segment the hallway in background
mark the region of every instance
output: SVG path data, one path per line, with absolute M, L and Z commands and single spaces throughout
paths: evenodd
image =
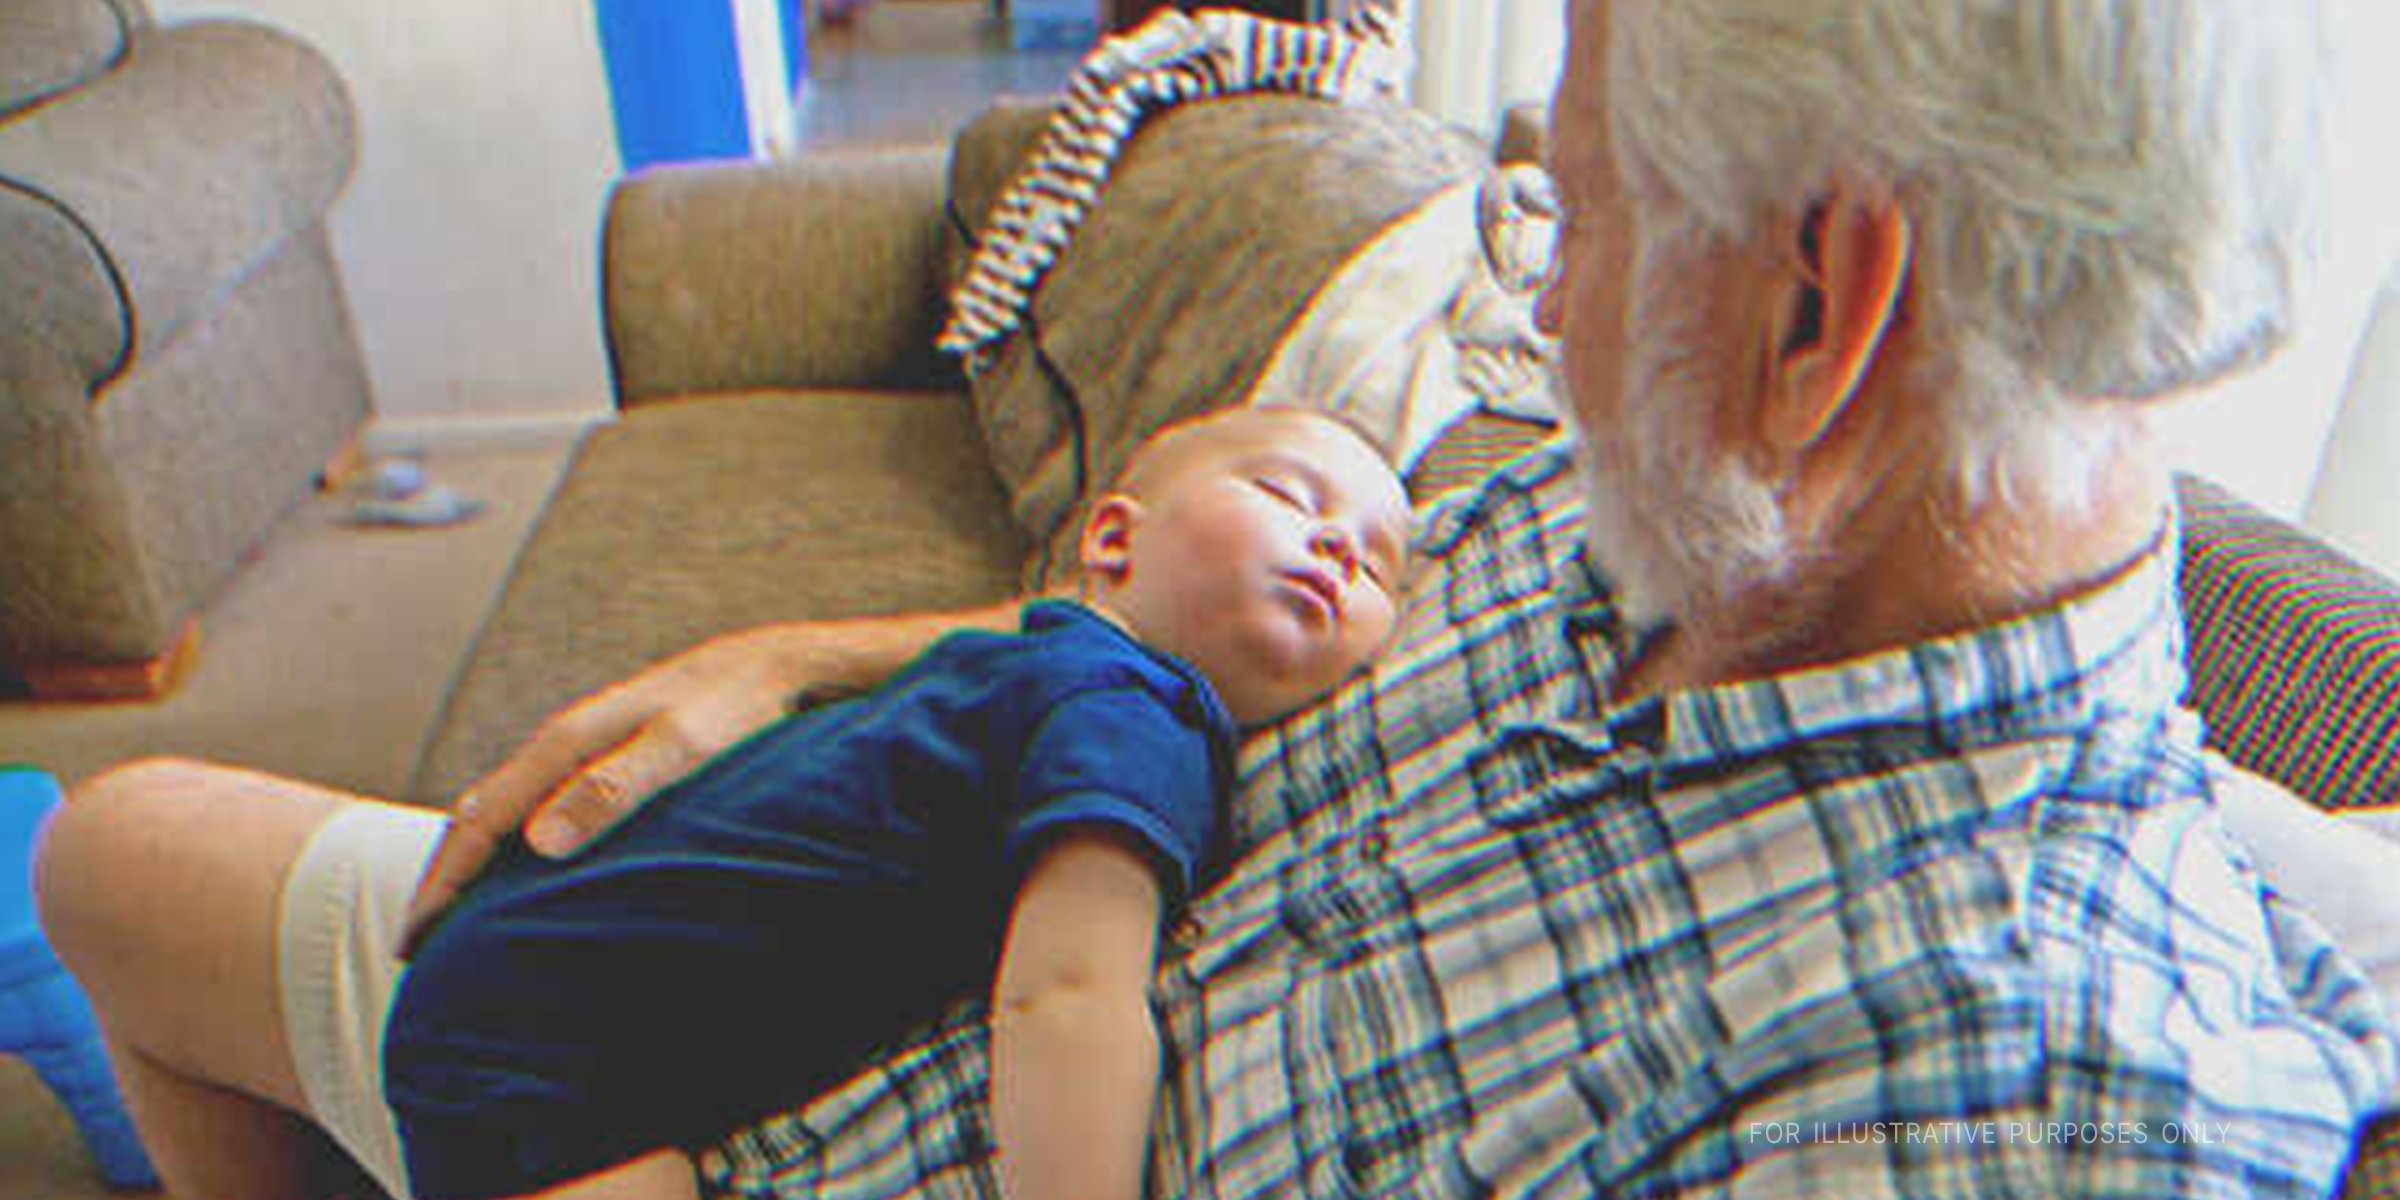
M 994 16 L 988 0 L 879 0 L 856 13 L 846 26 L 820 26 L 810 32 L 807 75 L 798 104 L 795 139 L 799 149 L 842 143 L 921 143 L 946 141 L 957 128 L 997 96 L 1005 94 L 1047 94 L 1061 89 L 1085 48 L 1011 50 L 1007 24 Z

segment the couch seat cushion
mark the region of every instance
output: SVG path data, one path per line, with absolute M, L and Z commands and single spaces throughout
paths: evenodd
M 753 392 L 647 404 L 591 434 L 538 524 L 446 705 L 407 798 L 428 803 L 444 802 L 519 744 L 546 715 L 711 636 L 777 621 L 969 607 L 1011 596 L 1024 552 L 984 458 L 982 441 L 965 398 L 956 395 L 830 392 Z

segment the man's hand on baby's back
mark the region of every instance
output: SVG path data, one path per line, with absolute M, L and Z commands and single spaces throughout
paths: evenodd
M 506 839 L 521 830 L 529 847 L 549 858 L 569 857 L 703 762 L 782 716 L 801 685 L 785 674 L 789 660 L 775 643 L 797 627 L 779 627 L 719 638 L 650 668 L 555 715 L 505 762 L 462 794 L 409 907 L 405 945 L 411 952 L 431 922 L 484 869 Z
M 431 923 L 486 867 L 506 839 L 520 831 L 534 852 L 553 858 L 569 857 L 700 765 L 799 706 L 872 688 L 947 633 L 969 628 L 1014 629 L 1023 602 L 1015 600 L 970 611 L 767 626 L 710 640 L 580 702 L 548 719 L 530 740 L 458 798 L 443 836 L 410 902 L 403 948 L 410 954 Z

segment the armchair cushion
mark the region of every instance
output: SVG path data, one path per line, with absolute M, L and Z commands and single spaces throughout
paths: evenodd
M 56 362 L 63 383 L 83 395 L 112 377 L 129 344 L 127 312 L 119 280 L 105 252 L 73 214 L 51 198 L 15 187 L 0 167 L 0 274 L 11 280 L 40 280 L 41 287 L 0 289 L 0 328 L 15 330 L 28 347 L 38 347 Z
M 0 116 L 37 104 L 104 72 L 123 51 L 130 33 L 121 14 L 104 0 L 10 0 L 0 7 Z

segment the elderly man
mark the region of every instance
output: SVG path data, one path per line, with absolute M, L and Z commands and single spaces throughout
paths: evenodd
M 1527 458 L 1431 518 L 1420 541 L 1431 576 L 1389 661 L 1333 704 L 1252 744 L 1236 824 L 1240 864 L 1175 933 L 1156 996 L 1170 1047 L 1153 1174 L 1162 1195 L 2322 1195 L 2399 1072 L 2389 1017 L 2357 968 L 2255 874 L 2223 826 L 2180 683 L 2172 489 L 2145 436 L 2146 406 L 2259 358 L 2282 338 L 2322 206 L 2323 4 L 2147 0 L 1576 0 L 1552 136 L 1567 220 L 1558 275 L 1543 303 L 1582 438 Z M 154 763 L 86 787 L 49 848 L 44 895 L 62 948 L 102 1000 L 139 1118 L 182 1193 L 271 1197 L 289 1156 L 275 1109 L 329 1116 L 303 1065 L 324 1016 L 277 1006 L 275 915 L 284 872 L 337 800 L 296 785 Z M 943 629 L 978 616 L 765 630 L 701 648 L 567 713 L 483 785 L 438 851 L 415 906 L 433 910 L 540 800 L 528 839 L 557 852 L 772 714 L 794 687 L 869 679 Z M 957 1021 L 796 1116 L 771 1120 L 704 1155 L 710 1187 L 731 1194 L 878 1197 L 992 1188 L 980 1026 Z M 375 884 L 396 906 L 430 842 Z M 155 906 L 170 893 L 190 925 L 161 933 Z

